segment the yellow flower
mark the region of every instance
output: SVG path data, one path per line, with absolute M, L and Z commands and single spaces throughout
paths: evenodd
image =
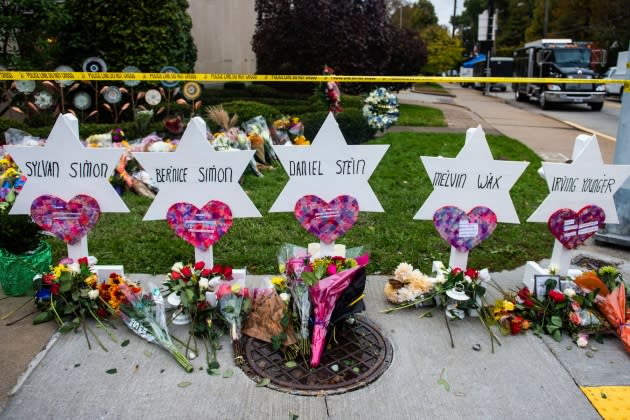
M 53 272 L 55 276 L 55 277 L 59 278 L 64 272 L 69 272 L 70 270 L 65 265 L 59 264 L 61 265 L 58 265 L 53 268 Z
M 284 263 L 280 263 L 278 267 L 280 273 L 283 273 L 284 272 L 286 267 Z
M 506 300 L 504 300 L 502 305 L 504 310 L 509 311 L 513 311 L 515 307 L 514 303 L 510 301 Z
M 310 141 L 306 140 L 305 136 L 301 135 L 299 136 L 297 136 L 294 140 L 294 144 L 299 145 L 310 145 Z
M 87 277 L 84 281 L 88 286 L 93 287 L 95 286 L 97 281 L 97 277 L 96 274 L 92 274 L 91 276 Z
M 271 280 L 273 286 L 276 287 L 283 289 L 287 287 L 286 281 L 284 277 L 280 276 L 273 276 Z
M 18 174 L 17 170 L 15 168 L 11 167 L 10 167 L 2 174 L 1 178 L 13 178 L 17 176 Z

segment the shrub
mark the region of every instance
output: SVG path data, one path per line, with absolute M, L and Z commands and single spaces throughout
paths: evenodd
M 354 109 L 348 109 L 343 112 L 336 115 L 335 117 L 343 134 L 347 144 L 358 144 L 366 142 L 374 137 L 376 131 L 369 127 L 360 110 Z M 319 112 L 309 113 L 300 116 L 305 128 L 305 135 L 308 140 L 313 140 L 321 127 L 328 114 L 327 110 Z
M 0 247 L 15 255 L 19 255 L 37 248 L 41 238 L 41 228 L 31 220 L 30 215 L 8 215 L 9 209 L 8 208 L 0 208 Z
M 233 102 L 222 103 L 224 109 L 231 115 L 235 113 L 238 114 L 238 118 L 239 124 L 245 122 L 261 114 L 267 121 L 271 121 L 282 114 L 278 109 L 277 109 L 269 105 L 251 101 L 233 101 Z

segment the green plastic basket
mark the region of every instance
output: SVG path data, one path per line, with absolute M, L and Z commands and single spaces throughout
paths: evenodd
M 5 294 L 9 296 L 22 296 L 33 290 L 33 278 L 36 274 L 49 270 L 52 259 L 52 251 L 50 245 L 46 242 L 42 241 L 36 250 L 23 254 L 15 255 L 5 250 L 0 248 L 0 284 Z

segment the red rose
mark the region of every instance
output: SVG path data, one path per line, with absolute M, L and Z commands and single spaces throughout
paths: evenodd
M 530 291 L 527 287 L 524 287 L 520 289 L 518 293 L 518 297 L 524 300 L 528 300 L 529 296 L 531 296 L 531 292 Z
M 563 293 L 559 291 L 554 289 L 555 290 L 550 290 L 548 294 L 549 298 L 551 298 L 554 302 L 555 303 L 560 303 L 564 301 L 565 297 Z
M 249 289 L 247 288 L 242 288 L 240 292 L 240 295 L 245 299 L 249 298 Z
M 527 298 L 523 300 L 523 304 L 528 308 L 532 308 L 534 306 L 534 302 L 531 299 Z
M 171 277 L 173 280 L 177 280 L 182 278 L 181 274 L 180 273 L 176 271 L 172 271 L 171 273 Z
M 454 267 L 451 272 L 451 276 L 456 276 L 462 272 L 462 269 L 458 267 Z
M 49 273 L 50 274 L 45 274 L 42 279 L 43 284 L 49 285 L 52 284 L 55 277 L 54 275 Z
M 519 316 L 514 316 L 510 321 L 510 331 L 512 335 L 515 335 L 521 332 L 523 320 L 523 318 Z
M 191 277 L 192 275 L 192 271 L 190 267 L 188 266 L 184 266 L 180 271 L 183 276 L 187 277 Z
M 209 306 L 209 305 L 207 301 L 202 301 L 204 302 L 198 302 L 197 305 L 197 309 L 198 311 L 202 311 Z
M 194 264 L 194 269 L 197 270 L 202 270 L 205 266 L 205 262 L 203 261 L 199 261 Z
M 53 283 L 51 286 L 51 292 L 53 295 L 57 295 L 59 293 L 60 285 L 59 283 Z
M 232 267 L 228 266 L 225 266 L 223 270 L 223 275 L 226 280 L 232 280 L 233 276 L 233 271 Z
M 89 265 L 88 263 L 88 259 L 87 257 L 83 257 L 78 259 L 78 264 L 81 266 L 85 265 L 85 266 Z
M 200 274 L 202 278 L 203 277 L 208 278 L 212 273 L 212 269 L 206 268 L 204 268 L 201 272 Z
M 465 272 L 465 275 L 469 277 L 474 280 L 477 279 L 479 274 L 478 271 L 472 268 L 468 268 Z
M 221 274 L 223 271 L 223 267 L 220 265 L 217 264 L 212 267 L 212 274 Z

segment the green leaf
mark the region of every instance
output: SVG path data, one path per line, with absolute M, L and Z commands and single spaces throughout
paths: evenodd
M 145 357 L 150 358 L 152 357 L 152 352 L 149 350 L 145 350 L 143 354 L 144 354 Z
M 285 366 L 288 368 L 293 368 L 297 366 L 297 364 L 294 360 L 290 360 L 290 361 L 285 362 Z
M 291 420 L 298 420 L 299 418 L 299 416 L 298 415 L 293 413 L 289 413 L 290 419 Z
M 75 328 L 74 324 L 65 322 L 58 330 L 61 333 L 67 333 L 73 331 Z
M 447 381 L 442 378 L 440 378 L 437 382 L 438 385 L 442 385 L 446 391 L 450 391 L 450 385 Z
M 232 377 L 234 373 L 232 369 L 226 369 L 223 373 L 223 378 L 230 378 Z
M 115 374 L 117 373 L 117 369 L 115 368 L 114 368 L 107 370 L 106 373 L 109 374 Z
M 50 321 L 53 317 L 52 313 L 47 311 L 46 312 L 42 312 L 35 316 L 33 320 L 33 324 L 35 324 L 35 325 Z
M 68 279 L 68 281 L 62 281 L 60 285 L 59 291 L 60 293 L 64 293 L 70 291 L 72 287 L 72 283 L 71 279 Z
M 220 367 L 220 366 L 219 362 L 215 361 L 209 363 L 209 368 L 212 369 L 219 369 Z
M 360 371 L 359 367 L 355 367 L 351 370 L 355 373 L 358 374 L 360 373 Z
M 180 388 L 186 388 L 193 384 L 189 381 L 184 381 L 179 383 L 176 385 Z
M 561 340 L 561 333 L 560 329 L 555 329 L 557 330 L 553 331 L 552 336 L 553 337 L 555 341 L 560 342 Z
M 220 370 L 218 369 L 209 368 L 206 370 L 209 375 L 214 376 L 218 376 L 220 374 Z
M 314 273 L 310 272 L 303 272 L 301 277 L 304 283 L 308 286 L 310 286 L 315 285 L 318 281 L 318 279 Z
M 262 378 L 256 385 L 256 387 L 265 387 L 271 383 L 270 378 Z
M 558 316 L 552 316 L 551 319 L 551 324 L 555 325 L 553 326 L 561 327 L 562 325 L 562 319 Z
M 121 343 L 121 347 L 125 347 L 131 342 L 128 340 L 129 339 L 125 340 Z
M 74 365 L 74 368 L 76 368 L 82 365 L 79 363 L 78 363 Z

